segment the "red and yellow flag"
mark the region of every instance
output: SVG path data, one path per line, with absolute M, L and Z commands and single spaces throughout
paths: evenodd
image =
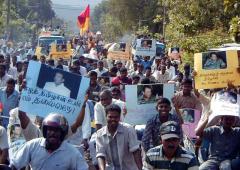
M 90 6 L 88 5 L 86 9 L 80 13 L 80 14 L 77 19 L 77 24 L 80 29 L 80 34 L 82 35 L 87 31 L 89 31 L 90 19 Z

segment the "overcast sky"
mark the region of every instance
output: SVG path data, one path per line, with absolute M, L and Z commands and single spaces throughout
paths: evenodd
M 56 4 L 68 5 L 75 6 L 80 6 L 82 2 L 83 3 L 87 3 L 91 5 L 91 4 L 95 4 L 101 1 L 102 0 L 52 0 L 53 3 Z

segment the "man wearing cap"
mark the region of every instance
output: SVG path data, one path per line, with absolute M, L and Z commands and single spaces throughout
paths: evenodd
M 180 142 L 181 128 L 179 124 L 173 121 L 170 121 L 163 123 L 160 128 L 160 134 L 162 142 L 162 145 L 156 147 L 151 149 L 147 152 L 145 160 L 143 166 L 143 170 L 159 170 L 164 169 L 179 170 L 198 170 L 198 163 L 196 158 L 195 155 L 189 152 L 182 147 L 180 146 Z

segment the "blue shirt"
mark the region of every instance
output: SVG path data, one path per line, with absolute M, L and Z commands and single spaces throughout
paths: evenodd
M 210 145 L 209 151 L 210 149 L 210 154 L 209 158 L 212 159 L 216 160 L 221 161 L 228 159 L 232 159 L 236 158 L 237 155 L 239 150 L 240 140 L 240 128 L 231 128 L 233 129 L 229 132 L 224 131 L 223 127 L 221 126 L 212 126 L 214 127 L 210 127 L 204 130 L 203 137 L 205 139 L 209 141 Z
M 152 68 L 151 67 L 152 65 L 155 58 L 156 57 L 152 57 L 152 58 L 153 59 L 149 60 L 146 61 L 142 59 L 138 56 L 136 56 L 137 60 L 138 63 L 143 65 L 144 66 L 144 70 L 148 67 Z
M 7 97 L 6 88 L 6 87 L 2 89 L 0 89 L 0 101 L 3 105 L 3 110 L 2 115 L 5 116 L 9 117 L 9 114 L 10 110 L 14 109 L 14 108 L 18 107 L 19 95 L 19 94 L 15 89 L 13 92 L 9 97 Z M 3 126 L 6 128 L 8 124 L 9 120 L 10 119 L 4 118 L 3 119 Z
M 142 139 L 142 145 L 144 149 L 145 153 L 146 152 L 150 149 L 159 145 L 160 145 L 160 127 L 162 123 L 159 118 L 159 114 L 158 114 L 155 116 L 147 122 L 146 126 Z M 168 121 L 174 121 L 180 124 L 180 121 L 177 115 L 178 114 L 170 114 L 169 112 Z

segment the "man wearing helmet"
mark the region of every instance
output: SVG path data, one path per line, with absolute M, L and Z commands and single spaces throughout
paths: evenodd
M 30 164 L 33 170 L 38 169 L 51 170 L 55 169 L 62 170 L 70 169 L 75 170 L 87 170 L 88 166 L 84 159 L 81 155 L 79 151 L 70 144 L 63 140 L 67 136 L 69 126 L 66 118 L 62 115 L 55 113 L 51 113 L 44 119 L 42 128 L 43 138 L 34 139 L 26 143 L 23 147 L 18 150 L 11 160 L 10 166 L 14 169 L 20 169 Z

